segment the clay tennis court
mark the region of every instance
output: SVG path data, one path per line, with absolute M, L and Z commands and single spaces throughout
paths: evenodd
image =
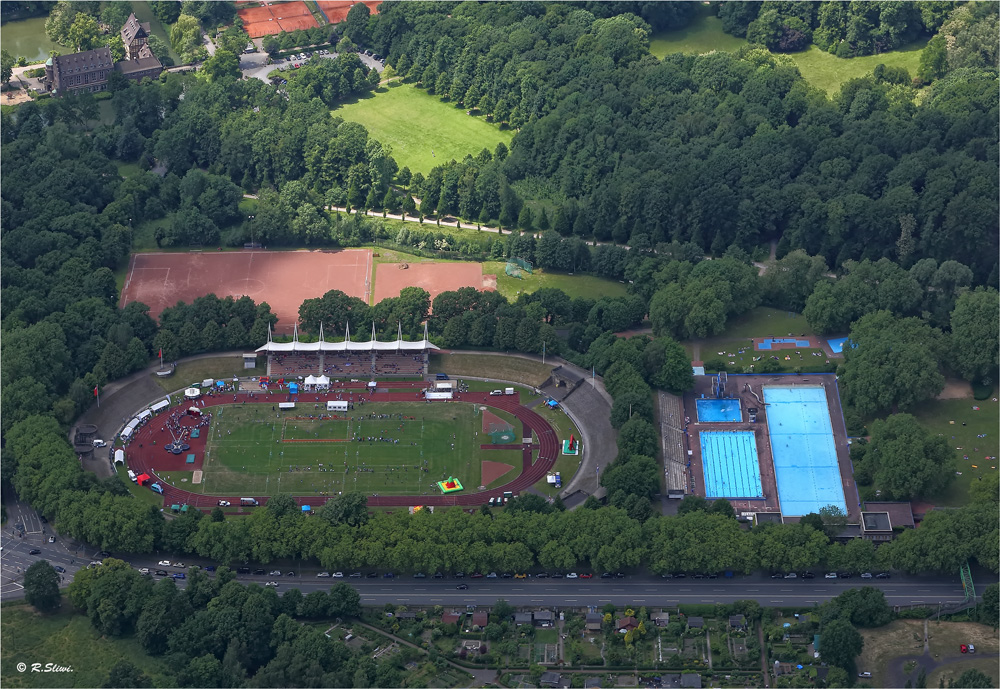
M 305 3 L 300 0 L 295 2 L 275 3 L 268 6 L 246 7 L 238 10 L 238 14 L 244 23 L 244 27 L 250 38 L 257 38 L 267 35 L 277 34 L 282 31 L 288 32 L 316 27 L 318 24 Z
M 266 301 L 279 319 L 276 330 L 283 333 L 290 332 L 298 317 L 299 306 L 306 299 L 319 297 L 331 289 L 338 289 L 351 296 L 367 300 L 372 258 L 372 251 L 351 249 L 338 251 L 259 251 L 204 253 L 145 253 L 133 255 L 122 294 L 121 306 L 136 300 L 149 305 L 152 317 L 157 318 L 166 307 L 175 305 L 179 301 L 190 303 L 197 297 L 213 293 L 220 297 L 250 296 L 256 302 Z
M 349 0 L 318 0 L 317 4 L 322 12 L 326 15 L 328 21 L 332 24 L 338 23 L 345 20 L 348 13 L 351 8 L 356 2 Z M 363 3 L 369 8 L 371 16 L 377 14 L 377 8 L 382 0 L 367 0 Z
M 377 265 L 375 275 L 375 303 L 389 297 L 397 297 L 403 287 L 421 287 L 430 294 L 431 302 L 440 292 L 457 290 L 458 288 L 470 286 L 478 290 L 496 290 L 496 275 L 483 275 L 481 263 L 446 263 L 428 262 L 403 264 L 397 263 L 383 263 Z M 408 265 L 407 269 L 401 269 L 399 265 Z

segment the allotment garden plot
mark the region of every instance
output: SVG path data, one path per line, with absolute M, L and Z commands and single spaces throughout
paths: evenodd
M 195 488 L 205 493 L 222 494 L 272 495 L 280 492 L 301 495 L 334 495 L 344 490 L 383 495 L 441 494 L 436 483 L 450 477 L 458 478 L 468 491 L 482 485 L 482 462 L 502 462 L 516 467 L 521 465 L 521 446 L 514 444 L 511 450 L 480 448 L 493 442 L 483 431 L 479 408 L 471 404 L 401 403 L 366 403 L 344 412 L 329 412 L 305 403 L 293 410 L 281 411 L 268 405 L 228 405 L 215 408 L 205 460 L 203 482 Z M 520 431 L 520 424 L 512 415 L 493 411 Z

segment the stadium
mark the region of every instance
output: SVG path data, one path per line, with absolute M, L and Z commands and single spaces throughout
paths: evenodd
M 421 507 L 426 506 L 477 505 L 519 492 L 543 479 L 555 464 L 562 441 L 544 418 L 521 404 L 521 391 L 509 386 L 499 391 L 471 391 L 459 381 L 427 375 L 429 352 L 439 349 L 425 337 L 419 341 L 378 341 L 373 327 L 371 340 L 356 343 L 348 332 L 342 341 L 327 342 L 321 332 L 317 342 L 300 342 L 296 327 L 289 342 L 269 341 L 244 358 L 266 357 L 265 376 L 201 381 L 138 413 L 120 433 L 125 449 L 120 458 L 133 480 L 163 495 L 165 507 L 209 509 L 219 505 L 239 509 L 265 504 L 270 495 L 290 493 L 304 510 L 314 509 L 341 492 L 354 491 L 369 495 L 369 506 Z

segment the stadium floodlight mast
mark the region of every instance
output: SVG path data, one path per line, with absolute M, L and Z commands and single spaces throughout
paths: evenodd
M 253 231 L 253 221 L 255 217 L 254 215 L 247 215 L 250 222 L 251 236 L 251 249 L 255 248 L 254 236 Z

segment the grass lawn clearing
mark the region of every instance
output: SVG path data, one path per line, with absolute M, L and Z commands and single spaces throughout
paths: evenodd
M 979 477 L 998 470 L 991 467 L 1000 466 L 996 460 L 986 460 L 985 456 L 1000 457 L 1000 435 L 997 431 L 997 421 L 1000 405 L 993 397 L 979 402 L 970 397 L 966 399 L 940 400 L 927 401 L 910 411 L 932 434 L 945 436 L 954 453 L 957 471 L 961 472 L 953 481 L 943 496 L 931 502 L 937 505 L 952 507 L 961 506 L 967 502 L 969 487 Z M 980 408 L 976 412 L 973 407 Z M 977 436 L 986 434 L 983 438 Z
M 740 373 L 752 366 L 757 367 L 766 359 L 776 356 L 781 372 L 792 372 L 797 368 L 801 367 L 805 376 L 809 372 L 821 372 L 826 371 L 827 356 L 813 356 L 814 352 L 822 354 L 822 350 L 806 348 L 792 350 L 756 351 L 751 348 L 747 339 L 730 340 L 714 339 L 699 344 L 700 359 L 705 362 L 715 359 L 725 360 L 728 372 Z M 685 350 L 693 357 L 695 348 L 693 343 L 685 343 Z M 757 361 L 753 361 L 758 357 L 764 357 Z
M 986 625 L 972 622 L 939 622 L 931 621 L 928 630 L 930 652 L 934 656 L 945 657 L 960 654 L 960 645 L 971 643 L 975 645 L 977 654 L 994 655 L 1000 651 L 1000 638 L 996 630 Z
M 152 678 L 153 686 L 170 686 L 173 681 L 166 660 L 146 655 L 135 635 L 117 639 L 102 637 L 91 625 L 86 615 L 72 613 L 70 604 L 64 600 L 62 611 L 50 615 L 41 615 L 28 605 L 4 606 L 0 631 L 4 653 L 3 671 L 0 680 L 4 687 L 101 687 L 107 679 L 110 668 L 119 660 L 128 660 Z M 72 672 L 16 672 L 18 662 L 27 663 L 50 663 L 72 667 Z
M 119 161 L 113 161 L 118 170 L 121 177 L 127 179 L 138 175 L 143 172 L 137 163 L 130 163 Z M 101 101 L 103 103 L 109 101 Z
M 497 275 L 497 290 L 512 302 L 520 292 L 532 293 L 543 287 L 557 288 L 563 290 L 570 298 L 579 297 L 598 299 L 603 296 L 618 297 L 627 295 L 626 285 L 616 281 L 585 274 L 571 274 L 551 272 L 536 267 L 532 275 L 522 271 L 523 278 L 508 277 L 505 272 L 506 262 L 489 261 L 484 263 L 484 273 Z
M 923 652 L 923 620 L 896 620 L 885 626 L 873 629 L 860 629 L 864 642 L 864 647 L 856 663 L 859 672 L 872 672 L 872 677 L 869 683 L 873 686 L 887 686 L 887 668 L 892 659 L 900 656 L 919 655 Z
M 490 439 L 480 432 L 482 421 L 474 404 L 429 405 L 417 402 L 370 403 L 320 420 L 307 418 L 311 411 L 317 417 L 324 413 L 307 409 L 307 404 L 293 412 L 270 413 L 266 404 L 214 406 L 202 489 L 215 493 L 273 494 L 278 492 L 329 495 L 348 490 L 371 494 L 440 494 L 435 482 L 453 476 L 461 481 L 467 492 L 476 490 L 480 484 L 482 459 L 521 466 L 520 446 L 512 445 L 512 450 L 482 450 L 479 444 L 488 444 Z M 491 410 L 518 430 L 519 422 L 507 413 Z
M 805 318 L 801 314 L 760 306 L 730 320 L 723 334 L 725 338 L 743 338 L 786 337 L 790 335 L 813 335 L 814 331 L 809 326 Z
M 400 167 L 409 167 L 412 172 L 422 172 L 425 176 L 435 166 L 444 164 L 453 159 L 462 160 L 466 154 L 477 155 L 484 147 L 492 151 L 500 141 L 509 146 L 514 134 L 512 130 L 504 130 L 486 121 L 484 117 L 471 117 L 452 103 L 445 102 L 421 89 L 397 81 L 377 89 L 375 94 L 360 98 L 334 110 L 332 115 L 363 124 L 373 138 L 391 146 L 393 156 Z
M 549 377 L 552 366 L 543 364 L 539 361 L 513 356 L 467 353 L 430 353 L 429 373 L 445 372 L 454 377 L 471 376 L 490 378 L 498 380 L 512 381 L 535 387 L 541 384 Z
M 567 415 L 560 410 L 550 410 L 543 404 L 533 407 L 533 410 L 545 419 L 555 431 L 560 442 L 560 447 L 557 459 L 552 471 L 560 473 L 563 487 L 574 477 L 579 467 L 582 455 L 562 455 L 561 441 L 569 439 L 572 434 L 579 440 L 581 435 L 578 430 Z M 554 484 L 550 484 L 543 478 L 534 485 L 535 489 L 549 497 L 554 497 L 564 489 L 556 488 Z
M 558 643 L 558 630 L 554 628 L 546 628 L 544 629 L 536 629 L 534 637 L 535 643 L 540 644 L 554 644 Z
M 992 657 L 982 657 L 970 656 L 956 662 L 937 668 L 927 675 L 927 687 L 937 687 L 943 681 L 946 687 L 952 681 L 956 680 L 965 671 L 971 669 L 977 669 L 992 678 L 994 687 L 1000 680 L 1000 673 L 998 667 L 996 655 Z
M 847 81 L 868 74 L 879 64 L 905 67 L 912 77 L 916 75 L 921 52 L 928 40 L 922 39 L 896 50 L 881 54 L 851 58 L 839 58 L 812 45 L 805 51 L 786 54 L 796 65 L 805 79 L 831 96 L 840 90 L 841 85 Z M 689 25 L 682 29 L 653 34 L 650 43 L 650 53 L 661 59 L 668 54 L 679 52 L 687 54 L 703 54 L 715 51 L 733 52 L 748 44 L 746 40 L 723 32 L 720 20 L 709 6 L 702 4 Z
M 229 356 L 223 355 L 179 363 L 173 376 L 161 378 L 151 374 L 159 385 L 167 392 L 174 392 L 182 389 L 193 383 L 200 384 L 202 380 L 209 378 L 230 380 L 234 377 L 245 378 L 266 375 L 266 365 L 265 358 L 261 356 L 256 369 L 244 369 L 242 355 L 236 356 Z

